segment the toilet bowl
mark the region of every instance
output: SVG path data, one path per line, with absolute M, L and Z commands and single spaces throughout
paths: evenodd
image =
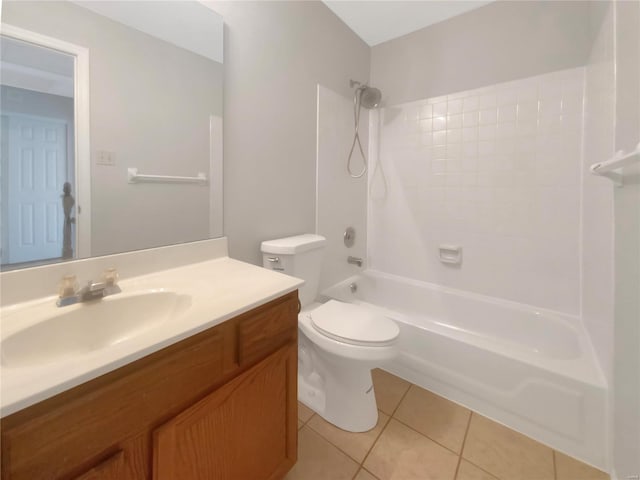
M 263 265 L 268 268 L 303 279 L 306 283 L 298 290 L 302 308 L 298 317 L 299 333 L 298 358 L 298 396 L 300 401 L 331 423 L 346 431 L 361 432 L 374 428 L 378 419 L 378 414 L 371 374 L 372 369 L 383 365 L 397 354 L 396 345 L 399 329 L 395 322 L 362 306 L 331 300 L 325 303 L 313 303 L 317 295 L 323 249 L 326 241 L 322 236 L 306 234 L 262 243 Z
M 344 430 L 354 432 L 368 431 L 377 425 L 378 414 L 371 374 L 372 369 L 383 365 L 397 355 L 396 340 L 400 330 L 391 319 L 376 315 L 359 306 L 331 300 L 326 304 L 302 311 L 299 315 L 299 360 L 298 399 L 326 420 Z M 354 316 L 359 320 L 366 319 L 366 327 L 361 330 L 340 327 L 349 326 Z M 316 321 L 317 317 L 326 323 L 319 327 Z M 333 322 L 337 328 L 326 330 Z

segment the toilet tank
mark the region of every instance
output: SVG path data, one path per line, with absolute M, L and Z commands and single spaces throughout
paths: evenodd
M 305 234 L 261 242 L 261 250 L 263 257 L 263 267 L 299 278 L 306 282 L 299 289 L 299 298 L 303 307 L 314 301 L 318 293 L 318 288 L 322 264 L 322 260 L 326 239 L 320 235 L 310 234 Z

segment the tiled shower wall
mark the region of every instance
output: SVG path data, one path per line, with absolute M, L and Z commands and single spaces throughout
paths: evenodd
M 419 280 L 573 314 L 580 312 L 580 220 L 582 132 L 585 70 L 581 67 L 438 97 L 383 108 L 370 116 L 372 142 L 368 215 L 369 268 Z M 440 263 L 438 246 L 442 244 L 462 246 L 463 262 L 458 266 Z

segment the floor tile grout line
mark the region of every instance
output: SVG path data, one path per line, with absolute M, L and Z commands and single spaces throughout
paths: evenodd
M 429 436 L 419 431 L 410 425 L 394 417 L 390 417 L 402 425 L 408 428 L 421 436 L 426 438 L 432 442 L 445 449 L 449 452 L 459 456 L 461 455 L 462 451 L 459 453 L 446 446 L 435 440 Z
M 360 462 L 360 467 L 364 469 L 364 464 L 379 439 L 386 429 L 390 422 L 392 418 L 393 417 L 389 414 L 386 422 L 378 435 L 372 443 L 370 447 L 366 453 L 361 463 Z
M 552 451 L 552 461 L 554 473 L 553 480 L 557 480 L 556 461 L 556 450 L 551 447 L 523 434 L 517 431 L 505 426 L 506 428 L 531 440 L 535 441 L 544 447 Z M 464 448 L 464 443 L 463 446 L 463 450 L 461 453 L 462 460 L 464 460 L 472 465 L 477 468 L 498 480 L 504 480 L 498 476 L 498 475 L 475 463 L 462 455 Z M 470 411 L 474 414 L 482 417 L 487 418 L 491 421 L 493 420 L 480 414 L 474 411 Z M 464 441 L 466 444 L 466 435 Z
M 483 472 L 489 475 L 497 480 L 504 480 L 503 478 L 481 466 L 469 459 L 465 457 L 464 458 L 461 452 L 461 459 L 469 463 Z M 552 451 L 553 455 L 554 476 L 554 480 L 557 480 L 555 468 L 555 453 L 557 452 L 549 447 Z M 471 410 L 472 414 L 483 416 L 476 412 L 472 411 Z M 465 437 L 465 443 L 466 441 L 466 435 Z M 463 449 L 464 451 L 464 444 Z
M 469 409 L 470 414 L 469 417 L 468 421 L 467 426 L 461 447 L 460 456 L 462 457 L 470 429 L 471 424 L 473 416 L 475 412 L 474 411 Z
M 376 480 L 380 480 L 380 478 L 372 473 L 364 467 L 362 467 L 362 470 L 366 471 L 369 475 L 370 475 Z
M 453 400 L 441 394 L 429 389 L 413 383 L 407 381 L 410 387 L 415 387 L 419 390 L 422 390 L 444 401 L 452 404 L 456 407 L 464 409 L 470 412 L 473 412 L 473 410 L 463 404 Z M 481 414 L 475 412 L 479 415 Z
M 372 443 L 360 464 L 360 468 L 366 471 L 376 478 L 379 478 L 364 468 L 364 464 L 378 441 L 394 417 L 393 416 L 408 393 L 412 385 L 411 382 L 408 387 L 398 402 L 396 406 L 393 410 L 391 414 L 378 410 L 388 416 L 387 420 L 385 424 L 378 435 Z
M 460 451 L 458 458 L 458 461 L 453 479 L 453 480 L 457 480 L 461 463 L 463 458 L 462 455 L 463 453 L 466 440 L 469 430 L 473 413 L 473 411 L 469 410 L 470 413 L 469 416 L 466 427 L 465 432 L 461 446 Z
M 353 458 L 340 448 L 328 439 L 324 437 L 321 433 L 316 430 L 310 425 L 305 424 L 301 427 L 299 431 L 300 431 L 306 428 L 310 431 L 316 435 L 322 440 L 342 454 L 349 460 L 353 462 L 357 467 L 354 476 L 351 480 L 354 480 L 362 466 L 358 461 Z
M 355 474 L 355 476 L 351 479 L 354 480 L 355 480 L 358 475 L 361 471 L 363 471 L 367 472 L 370 476 L 374 478 L 374 480 L 379 480 L 379 477 L 376 476 L 366 469 L 365 469 L 361 464 Z
M 464 449 L 470 428 L 471 421 L 473 414 L 483 416 L 472 410 L 470 411 L 471 413 L 467 430 L 464 437 L 463 444 L 460 456 L 460 464 L 463 460 L 477 468 L 483 472 L 498 480 L 501 480 L 497 474 L 493 473 L 482 467 L 478 465 L 469 459 L 463 456 Z
M 312 419 L 315 414 L 316 413 L 312 414 L 306 421 L 303 421 L 299 419 L 302 423 L 302 426 L 308 425 L 306 424 Z
M 482 471 L 495 478 L 501 480 L 496 473 L 493 473 L 475 463 L 467 458 L 463 456 L 464 450 L 465 445 L 467 440 L 468 434 L 470 428 L 471 418 L 474 415 L 489 419 L 491 421 L 495 421 L 490 418 L 485 416 L 466 407 L 462 407 L 467 409 L 471 414 L 469 418 L 469 422 L 465 434 L 460 454 L 461 459 L 460 462 L 464 460 Z M 551 447 L 523 434 L 504 425 L 502 425 L 506 428 L 527 438 L 536 442 L 552 451 L 553 458 L 554 480 L 557 480 L 557 474 L 556 470 L 555 457 L 556 451 Z
M 305 408 L 309 409 L 312 413 L 308 418 L 306 421 L 301 420 L 299 416 L 298 415 L 298 419 L 302 424 L 302 426 L 306 425 L 317 413 L 305 405 L 303 404 L 298 400 L 298 403 L 303 405 Z M 298 411 L 299 413 L 299 409 L 298 407 Z
M 473 414 L 478 415 L 482 416 L 482 415 L 469 409 L 470 413 L 467 429 L 464 437 L 460 455 L 460 465 L 463 460 L 472 465 L 480 470 L 485 473 L 498 480 L 500 480 L 496 474 L 489 471 L 463 456 L 464 450 L 468 436 Z M 458 469 L 456 475 L 456 477 L 458 473 Z
M 403 394 L 393 411 L 389 416 L 394 417 L 397 411 L 407 395 L 411 389 L 414 385 L 415 384 L 409 383 L 409 385 L 407 389 Z
M 419 431 L 415 428 L 401 420 L 394 416 L 395 415 L 401 404 L 404 399 L 409 392 L 411 387 L 415 386 L 419 389 L 423 387 L 420 387 L 414 384 L 410 384 L 410 386 L 407 390 L 394 410 L 393 414 L 391 416 L 393 419 L 417 433 L 427 438 L 443 448 L 457 455 L 461 456 L 464 445 L 464 441 L 466 438 L 466 434 L 468 430 L 469 424 L 467 425 L 467 429 L 465 432 L 465 436 L 463 439 L 463 443 L 461 447 L 460 453 L 455 451 L 436 440 L 430 437 L 430 436 Z M 462 408 L 466 410 L 470 413 L 470 417 L 474 412 L 470 409 L 449 400 L 444 397 L 440 397 L 452 403 L 457 407 Z
M 310 429 L 314 431 L 316 433 L 322 438 L 341 452 L 345 454 L 348 458 L 354 461 L 361 468 L 364 461 L 360 462 L 356 459 L 354 458 L 347 452 L 337 445 L 333 443 L 330 439 L 326 437 L 319 431 L 315 429 L 312 425 L 308 425 Z M 318 415 L 322 420 L 328 423 L 333 427 L 337 428 L 339 429 L 340 428 L 336 426 L 325 420 L 319 415 Z M 379 437 L 380 433 L 375 439 L 371 446 L 373 446 Z M 386 426 L 386 422 L 385 425 L 382 427 L 381 432 L 383 431 Z M 345 432 L 350 433 L 357 433 L 355 432 L 348 432 L 344 430 Z M 370 448 L 367 450 L 367 454 L 369 452 Z M 387 419 L 387 424 L 389 420 L 390 419 Z M 364 459 L 365 457 L 366 459 L 366 453 L 365 455 Z M 365 433 L 367 432 L 363 432 L 361 433 Z M 375 426 L 374 429 L 376 428 Z
M 493 473 L 480 466 L 466 458 L 462 457 L 462 460 L 472 465 L 483 472 L 489 475 L 497 480 L 503 480 L 495 473 Z

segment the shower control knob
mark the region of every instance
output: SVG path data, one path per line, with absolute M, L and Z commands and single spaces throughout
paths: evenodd
M 350 248 L 354 246 L 356 233 L 354 228 L 352 227 L 348 227 L 345 231 L 343 236 L 344 240 L 344 243 L 347 248 Z

